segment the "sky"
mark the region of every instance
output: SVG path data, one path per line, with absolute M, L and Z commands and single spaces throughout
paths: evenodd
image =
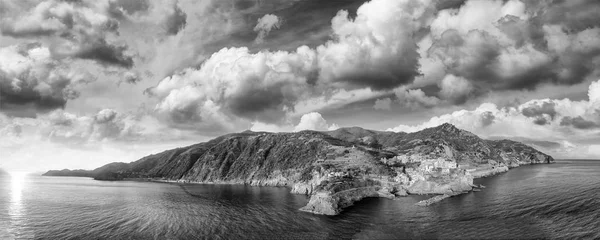
M 248 130 L 280 132 L 333 129 L 354 126 L 383 131 L 412 132 L 448 122 L 488 139 L 506 138 L 521 141 L 558 158 L 600 159 L 600 2 L 591 0 L 547 1 L 376 0 L 368 1 L 342 0 L 329 1 L 307 0 L 0 0 L 0 168 L 25 171 L 71 168 L 91 169 L 115 161 L 129 162 L 149 154 L 204 141 L 223 134 Z

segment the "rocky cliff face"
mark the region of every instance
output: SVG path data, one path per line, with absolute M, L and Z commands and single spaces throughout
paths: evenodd
M 182 182 L 247 184 L 259 186 L 289 186 L 293 193 L 310 195 L 309 203 L 301 210 L 322 214 L 337 214 L 344 208 L 365 197 L 394 197 L 409 194 L 448 194 L 452 195 L 471 190 L 473 178 L 495 174 L 523 164 L 547 163 L 554 162 L 551 157 L 523 144 L 506 140 L 491 141 L 482 139 L 473 134 L 448 124 L 444 124 L 437 127 L 410 134 L 366 130 L 359 128 L 344 128 L 328 132 L 305 131 L 294 133 L 244 132 L 222 136 L 207 142 L 154 154 L 131 163 L 113 163 L 91 171 L 95 179 L 114 180 L 126 178 L 155 178 Z

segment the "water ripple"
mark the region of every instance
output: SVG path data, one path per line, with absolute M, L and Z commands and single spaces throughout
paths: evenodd
M 307 201 L 305 196 L 290 194 L 288 188 L 266 188 L 224 185 L 185 185 L 139 182 L 102 182 L 84 178 L 41 177 L 27 176 L 0 178 L 0 239 L 262 239 L 329 239 L 333 238 L 354 239 L 396 239 L 401 238 L 434 239 L 498 239 L 531 238 L 558 239 L 598 239 L 600 226 L 600 177 L 597 173 L 600 169 L 600 162 L 569 161 L 551 165 L 524 166 L 495 177 L 478 179 L 476 183 L 486 185 L 484 191 L 457 196 L 427 207 L 417 207 L 413 205 L 423 197 L 414 196 L 393 200 L 373 198 L 363 200 L 337 216 L 319 216 L 298 211 Z

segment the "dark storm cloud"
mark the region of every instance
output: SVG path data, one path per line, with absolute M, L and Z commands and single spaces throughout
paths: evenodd
M 25 107 L 32 107 L 40 111 L 47 111 L 59 108 L 64 108 L 67 101 L 68 97 L 64 95 L 59 93 L 54 95 L 47 96 L 43 96 L 38 92 L 30 88 L 27 88 L 23 90 L 17 91 L 12 90 L 11 87 L 4 84 L 5 80 L 0 75 L 0 81 L 2 82 L 0 85 L 0 109 L 7 110 L 16 110 L 21 109 Z
M 435 5 L 437 10 L 452 9 L 456 9 L 463 5 L 466 0 L 439 0 L 435 2 Z
M 533 123 L 537 124 L 538 125 L 544 125 L 549 124 L 549 122 L 546 118 L 542 117 L 538 117 L 534 119 Z
M 451 8 L 438 13 L 431 27 L 432 45 L 428 48 L 424 57 L 434 63 L 441 63 L 441 67 L 436 71 L 424 72 L 426 79 L 440 82 L 446 74 L 466 78 L 476 88 L 466 100 L 453 104 L 460 104 L 487 93 L 491 92 L 511 90 L 533 90 L 544 84 L 563 85 L 575 85 L 598 76 L 600 61 L 600 21 L 600 1 L 574 1 L 466 1 L 442 6 Z M 490 11 L 489 15 L 481 15 L 481 11 Z
M 73 54 L 73 56 L 83 59 L 87 59 L 96 61 L 102 64 L 107 65 L 119 66 L 125 68 L 131 68 L 133 65 L 133 61 L 132 57 L 125 54 L 128 47 L 125 45 L 113 45 L 109 44 L 103 39 L 99 39 L 95 42 L 87 42 L 82 45 L 80 50 Z
M 527 117 L 538 117 L 542 116 L 547 115 L 552 119 L 557 115 L 557 113 L 555 109 L 556 105 L 554 102 L 544 102 L 540 105 L 535 104 L 531 106 L 525 107 L 521 110 L 522 114 Z
M 283 89 L 281 89 L 281 85 L 275 86 L 265 89 L 257 89 L 245 92 L 232 98 L 227 104 L 227 105 L 235 115 L 246 118 L 259 120 L 263 122 L 275 122 L 283 116 L 286 112 L 276 109 L 283 109 L 284 106 L 293 107 L 292 103 L 296 100 L 292 97 L 284 95 Z
M 32 110 L 43 112 L 64 107 L 67 101 L 78 98 L 80 94 L 75 87 L 75 85 L 88 83 L 94 80 L 87 72 L 73 69 L 67 64 L 52 59 L 50 55 L 49 49 L 38 43 L 29 43 L 0 48 L 0 108 L 3 111 L 15 112 L 18 116 L 18 110 L 28 114 Z
M 418 67 L 418 63 L 415 61 L 412 68 L 395 67 L 402 64 L 406 64 L 406 60 L 404 59 L 397 62 L 387 62 L 382 65 L 376 66 L 371 66 L 359 69 L 355 72 L 344 77 L 340 77 L 337 81 L 348 83 L 358 87 L 368 87 L 374 90 L 389 90 L 402 85 L 407 84 L 412 82 L 415 76 L 419 75 Z
M 20 75 L 21 80 L 16 88 L 14 85 L 14 78 L 12 78 L 6 73 L 0 70 L 0 109 L 7 110 L 17 110 L 27 108 L 33 108 L 42 112 L 64 107 L 67 101 L 79 97 L 79 93 L 69 87 L 71 80 L 65 76 L 60 76 L 59 79 L 55 79 L 49 82 L 39 82 L 31 72 L 26 72 Z M 39 90 L 44 87 L 43 91 Z M 31 71 L 36 71 L 32 69 Z
M 3 35 L 19 38 L 53 38 L 62 40 L 57 44 L 51 44 L 51 52 L 59 57 L 72 57 L 97 61 L 102 64 L 129 68 L 133 66 L 133 58 L 125 53 L 128 47 L 121 44 L 113 44 L 106 39 L 108 35 L 118 36 L 119 21 L 113 17 L 110 10 L 115 8 L 114 4 L 96 5 L 81 1 L 61 1 L 49 0 L 32 7 L 29 11 L 4 19 L 0 25 L 0 29 Z M 68 50 L 61 49 L 63 45 L 69 45 Z
M 434 43 L 427 53 L 443 62 L 446 68 L 446 72 L 453 75 L 463 77 L 472 81 L 485 88 L 497 89 L 501 90 L 508 89 L 532 89 L 541 82 L 558 78 L 558 74 L 553 72 L 553 61 L 548 61 L 547 63 L 534 66 L 524 71 L 506 76 L 506 73 L 499 70 L 498 63 L 503 56 L 502 53 L 506 49 L 498 42 L 497 38 L 484 31 L 476 30 L 471 30 L 468 34 L 462 35 L 456 30 L 451 29 L 446 31 L 442 34 L 441 38 L 434 42 Z M 581 82 L 583 78 L 578 78 Z
M 574 118 L 570 117 L 563 117 L 560 123 L 561 126 L 572 126 L 578 129 L 584 129 L 599 128 L 600 124 L 587 120 L 580 116 Z

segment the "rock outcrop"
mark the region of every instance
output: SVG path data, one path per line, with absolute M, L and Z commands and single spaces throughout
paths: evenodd
M 259 186 L 286 186 L 291 188 L 292 193 L 310 195 L 309 203 L 300 210 L 314 213 L 336 215 L 344 208 L 366 197 L 385 197 L 392 198 L 409 194 L 445 194 L 449 196 L 472 190 L 473 178 L 495 174 L 523 164 L 550 163 L 554 161 L 551 157 L 523 144 L 507 140 L 484 140 L 469 132 L 458 129 L 449 123 L 438 126 L 413 133 L 397 133 L 367 130 L 360 128 L 344 128 L 328 132 L 305 131 L 294 133 L 245 132 L 221 136 L 210 141 L 151 155 L 131 163 L 112 163 L 91 171 L 89 176 L 102 180 L 116 180 L 128 178 L 146 178 L 178 182 L 244 184 Z

